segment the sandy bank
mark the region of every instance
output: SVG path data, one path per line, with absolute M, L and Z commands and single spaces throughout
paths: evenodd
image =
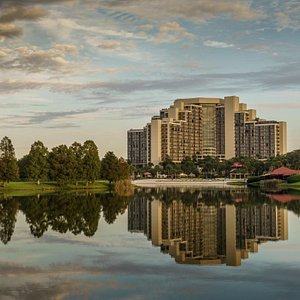
M 221 181 L 213 180 L 215 181 L 203 180 L 191 180 L 173 179 L 175 180 L 167 179 L 142 179 L 140 180 L 136 180 L 132 181 L 133 184 L 140 187 L 216 187 L 225 188 L 223 187 L 230 188 L 244 188 L 244 186 L 232 185 L 229 183 L 233 183 L 237 181 L 229 180 L 225 181 L 219 180 Z

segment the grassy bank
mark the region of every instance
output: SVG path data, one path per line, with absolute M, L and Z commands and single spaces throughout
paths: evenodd
M 227 182 L 227 185 L 238 186 L 245 186 L 248 184 L 244 181 L 233 181 L 231 182 Z
M 10 183 L 0 187 L 0 193 L 3 193 L 27 195 L 31 194 L 34 192 L 42 193 L 53 192 L 64 190 L 98 190 L 103 191 L 108 190 L 109 186 L 108 182 L 104 181 L 96 181 L 86 186 L 86 182 L 78 182 L 78 184 L 69 184 L 61 185 L 56 182 L 50 181 L 52 182 L 43 182 L 39 184 L 35 182 L 10 182 Z

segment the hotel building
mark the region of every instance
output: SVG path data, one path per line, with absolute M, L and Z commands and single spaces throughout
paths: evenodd
M 147 124 L 143 129 L 132 129 L 127 132 L 127 147 L 128 161 L 132 164 L 136 166 L 145 166 L 151 162 L 151 124 Z
M 264 159 L 287 153 L 287 127 L 286 122 L 270 121 L 259 119 L 256 115 L 256 110 L 252 109 L 248 109 L 246 104 L 239 102 L 239 98 L 235 96 L 231 96 L 223 98 L 201 98 L 179 99 L 175 100 L 173 105 L 166 109 L 162 109 L 159 115 L 152 117 L 151 122 L 140 130 L 140 135 L 134 138 L 132 137 L 137 130 L 128 130 L 128 160 L 135 165 L 145 165 L 150 162 L 155 165 L 163 161 L 168 157 L 175 162 L 179 163 L 186 157 L 194 157 L 201 159 L 206 156 L 217 157 L 221 159 L 229 159 L 235 157 L 251 157 Z M 145 148 L 138 148 L 141 144 Z

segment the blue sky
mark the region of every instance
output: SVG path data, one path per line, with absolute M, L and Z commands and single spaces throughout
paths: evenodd
M 231 1 L 195 0 L 184 1 L 178 0 L 105 0 L 39 0 L 0 0 L 0 135 L 12 138 L 18 158 L 27 153 L 32 143 L 39 138 L 49 149 L 61 143 L 69 145 L 75 140 L 82 142 L 87 139 L 92 139 L 97 143 L 102 157 L 108 149 L 126 157 L 126 129 L 142 127 L 159 109 L 170 105 L 174 99 L 185 97 L 223 97 L 229 95 L 236 95 L 251 108 L 256 108 L 260 117 L 269 119 L 284 120 L 288 121 L 288 150 L 300 148 L 299 123 L 300 101 L 300 2 L 296 0 Z

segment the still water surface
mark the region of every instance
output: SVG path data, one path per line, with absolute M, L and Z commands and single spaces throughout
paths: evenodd
M 107 194 L 77 194 L 73 193 L 25 197 L 0 197 L 0 299 L 206 299 L 300 299 L 300 195 L 276 194 L 268 195 L 252 190 L 224 190 L 140 189 L 131 197 L 124 197 Z

